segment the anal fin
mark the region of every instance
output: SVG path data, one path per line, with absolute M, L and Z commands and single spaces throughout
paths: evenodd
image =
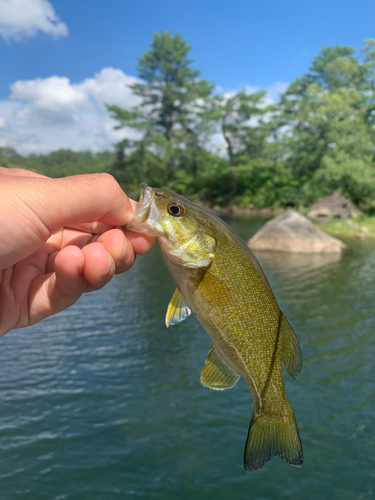
M 184 320 L 191 314 L 191 310 L 187 304 L 179 287 L 177 287 L 168 306 L 165 321 L 167 327 L 178 323 Z
M 236 384 L 240 377 L 240 376 L 231 369 L 221 358 L 217 353 L 213 345 L 211 345 L 208 356 L 201 374 L 200 382 L 204 386 L 216 390 L 222 390 L 231 388 Z

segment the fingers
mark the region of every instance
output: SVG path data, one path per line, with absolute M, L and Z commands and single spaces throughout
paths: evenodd
M 124 230 L 124 233 L 126 237 L 131 244 L 136 254 L 141 255 L 150 251 L 154 246 L 156 241 L 156 237 L 146 236 L 146 235 Z
M 29 299 L 30 308 L 29 325 L 73 305 L 83 293 L 89 292 L 103 287 L 111 280 L 114 274 L 126 271 L 133 265 L 137 254 L 145 253 L 153 247 L 156 239 L 128 232 L 125 234 L 121 229 L 113 229 L 95 237 L 96 241 L 87 244 L 87 240 L 82 240 L 82 249 L 74 244 L 66 246 L 59 251 L 52 251 L 50 261 L 47 265 L 47 271 L 51 272 L 35 279 L 31 288 Z
M 62 295 L 71 296 L 76 295 L 76 299 L 83 293 L 101 288 L 110 281 L 114 274 L 115 268 L 115 263 L 113 257 L 102 243 L 95 242 L 80 249 L 74 246 L 69 246 L 61 250 L 57 255 L 54 262 L 57 285 Z
M 21 326 L 26 326 L 31 325 L 74 304 L 83 292 L 87 284 L 83 275 L 83 267 L 84 259 L 82 250 L 77 247 L 72 246 L 66 248 L 57 254 L 54 263 L 54 272 L 47 274 L 43 274 L 34 280 L 30 289 L 29 298 L 29 311 L 28 324 Z
M 116 273 L 125 271 L 130 268 L 135 259 L 135 254 L 143 254 L 151 250 L 155 243 L 156 238 L 119 229 L 111 229 L 100 235 L 94 236 L 90 234 L 72 229 L 63 228 L 50 236 L 46 243 L 49 249 L 49 254 L 48 271 L 53 271 L 53 260 L 57 252 L 66 246 L 73 245 L 82 248 L 92 242 L 97 241 L 103 243 L 109 253 L 111 254 L 116 266 Z
M 127 231 L 123 231 L 119 229 L 113 229 L 105 233 L 98 237 L 97 241 L 102 243 L 111 255 L 115 263 L 116 271 L 115 269 L 116 274 L 127 271 L 133 264 L 137 254 L 142 254 L 147 252 L 153 248 L 155 242 L 155 238 L 148 237 Z
M 106 249 L 112 257 L 115 267 L 115 272 L 119 273 L 127 271 L 134 263 L 136 255 L 133 247 L 122 231 L 118 229 L 113 229 L 105 233 L 98 237 L 97 242 L 103 244 Z
M 70 246 L 65 248 L 57 254 L 54 263 L 54 267 L 55 277 L 48 282 L 47 294 L 49 295 L 51 304 L 56 309 L 60 310 L 74 303 L 83 292 L 87 285 L 84 275 L 84 253 L 78 247 Z
M 115 269 L 115 264 L 113 259 L 102 243 L 96 242 L 79 249 L 76 245 L 66 247 L 57 254 L 54 260 L 54 272 L 35 279 L 31 288 L 29 298 L 30 309 L 29 314 L 29 324 L 33 324 L 74 304 L 83 293 L 92 291 L 101 288 L 109 282 L 113 276 Z
M 96 290 L 101 288 L 107 284 L 113 277 L 115 270 L 115 264 L 111 255 L 102 243 L 96 242 L 83 248 L 84 260 L 83 275 L 87 283 L 87 286 L 84 292 Z
M 133 211 L 130 200 L 112 176 L 108 174 L 90 174 L 73 176 L 59 179 L 23 178 L 16 180 L 27 184 L 28 194 L 26 198 L 27 205 L 39 218 L 48 229 L 52 231 L 64 226 L 80 223 L 89 223 L 96 221 L 112 226 L 123 226 L 132 219 Z

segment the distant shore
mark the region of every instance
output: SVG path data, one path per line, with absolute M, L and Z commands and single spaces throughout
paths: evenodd
M 361 239 L 375 239 L 375 217 L 365 216 L 353 218 L 331 218 L 311 219 L 313 223 L 320 227 L 325 232 L 334 236 L 340 236 L 353 237 Z M 286 211 L 284 208 L 263 208 L 241 207 L 234 205 L 228 206 L 223 208 L 218 206 L 210 207 L 204 205 L 199 202 L 198 203 L 212 211 L 219 216 L 244 217 L 257 217 L 272 218 Z M 295 210 L 305 215 L 307 210 Z
M 375 217 L 363 216 L 365 217 L 336 219 L 325 219 L 318 222 L 313 220 L 322 230 L 334 236 L 340 236 L 355 237 L 361 239 L 375 239 Z

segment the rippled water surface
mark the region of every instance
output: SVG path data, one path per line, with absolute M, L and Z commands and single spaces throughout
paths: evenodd
M 254 499 L 258 500 L 295 499 L 319 499 L 362 500 L 375 498 L 375 242 L 348 240 L 342 258 L 263 253 L 258 256 L 281 307 L 296 331 L 302 347 L 304 363 L 299 379 L 293 380 L 285 374 L 287 393 L 295 411 L 304 448 L 305 462 L 301 470 L 276 457 L 260 470 L 247 475 L 242 464 L 244 446 L 252 410 L 251 394 L 242 379 L 232 390 L 221 392 L 211 391 L 200 386 L 199 377 L 211 342 L 194 317 L 167 330 L 164 325 L 165 311 L 175 287 L 157 249 L 139 259 L 131 271 L 114 279 L 104 290 L 84 296 L 74 307 L 31 328 L 11 332 L 0 340 L 0 500 L 24 499 L 49 500 L 146 498 L 155 499 Z M 248 239 L 259 227 L 260 221 L 229 220 L 242 237 Z

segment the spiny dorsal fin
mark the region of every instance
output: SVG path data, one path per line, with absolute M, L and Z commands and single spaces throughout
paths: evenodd
M 191 314 L 191 310 L 187 304 L 185 300 L 179 287 L 177 287 L 168 306 L 165 321 L 167 327 L 178 323 L 184 320 Z
M 203 386 L 216 390 L 222 390 L 231 388 L 236 384 L 240 377 L 240 376 L 231 369 L 218 355 L 213 345 L 211 345 L 208 356 L 202 371 L 200 381 Z
M 302 357 L 299 342 L 291 326 L 281 311 L 280 312 L 281 316 L 280 327 L 280 334 L 282 345 L 282 361 L 289 374 L 292 378 L 296 378 L 301 370 L 302 364 Z

